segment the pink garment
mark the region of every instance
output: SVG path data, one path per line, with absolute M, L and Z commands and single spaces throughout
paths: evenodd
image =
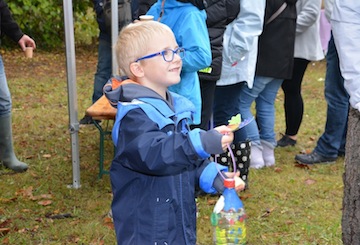
M 321 10 L 320 21 L 320 36 L 322 47 L 325 55 L 327 53 L 328 45 L 328 43 L 330 39 L 331 31 L 331 26 L 326 17 L 325 16 L 325 10 L 323 9 Z

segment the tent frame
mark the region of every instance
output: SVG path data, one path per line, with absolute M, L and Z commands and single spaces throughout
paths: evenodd
M 77 97 L 76 76 L 75 47 L 73 15 L 73 8 L 72 1 L 63 0 L 64 21 L 65 33 L 66 57 L 67 80 L 68 100 L 69 128 L 71 143 L 71 148 L 73 180 L 72 185 L 68 185 L 69 188 L 77 189 L 81 187 L 80 178 L 79 142 L 79 131 L 78 112 Z M 112 39 L 112 47 L 115 44 L 118 33 L 118 25 L 112 25 L 111 31 Z M 113 48 L 112 53 L 112 68 L 113 74 L 117 74 L 117 65 L 116 58 Z M 117 23 L 118 15 L 118 11 L 111 11 L 112 19 L 112 23 Z M 111 10 L 118 9 L 118 0 L 111 0 Z

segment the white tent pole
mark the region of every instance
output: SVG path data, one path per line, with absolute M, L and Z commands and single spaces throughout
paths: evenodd
M 70 123 L 69 128 L 71 139 L 72 160 L 73 174 L 73 184 L 68 187 L 77 189 L 80 188 L 80 172 L 79 149 L 79 142 L 78 137 L 79 127 L 78 116 L 77 99 L 76 76 L 75 50 L 73 16 L 73 10 L 72 1 L 67 0 L 63 0 L 64 21 L 65 29 L 66 53 L 67 76 L 68 94 L 68 107 Z
M 118 0 L 112 0 L 111 3 L 111 24 L 112 22 L 111 28 L 112 46 L 112 74 L 114 75 L 118 75 L 118 68 L 115 51 L 114 47 L 117 40 L 119 30 L 118 29 Z

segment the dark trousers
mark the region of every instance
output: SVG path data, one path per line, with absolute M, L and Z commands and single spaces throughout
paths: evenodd
M 301 86 L 304 75 L 307 67 L 310 61 L 305 59 L 298 58 L 294 58 L 294 65 L 292 79 L 284 80 L 281 86 L 284 92 L 284 107 L 285 113 L 286 129 L 285 134 L 292 136 L 297 135 L 299 129 L 302 121 L 304 108 L 303 101 L 301 93 Z

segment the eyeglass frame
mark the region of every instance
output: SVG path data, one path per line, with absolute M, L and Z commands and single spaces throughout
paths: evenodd
M 136 62 L 147 59 L 152 58 L 157 56 L 162 55 L 163 58 L 165 62 L 172 62 L 175 56 L 175 54 L 179 55 L 179 56 L 182 60 L 185 56 L 185 49 L 180 47 L 176 48 L 178 49 L 173 50 L 169 48 L 163 50 L 159 52 L 151 54 L 144 56 L 143 56 L 139 58 L 134 62 Z M 167 51 L 171 51 L 172 53 L 172 58 L 171 60 L 167 60 L 166 61 L 164 53 Z M 181 58 L 180 53 L 181 52 L 183 52 L 183 56 Z

